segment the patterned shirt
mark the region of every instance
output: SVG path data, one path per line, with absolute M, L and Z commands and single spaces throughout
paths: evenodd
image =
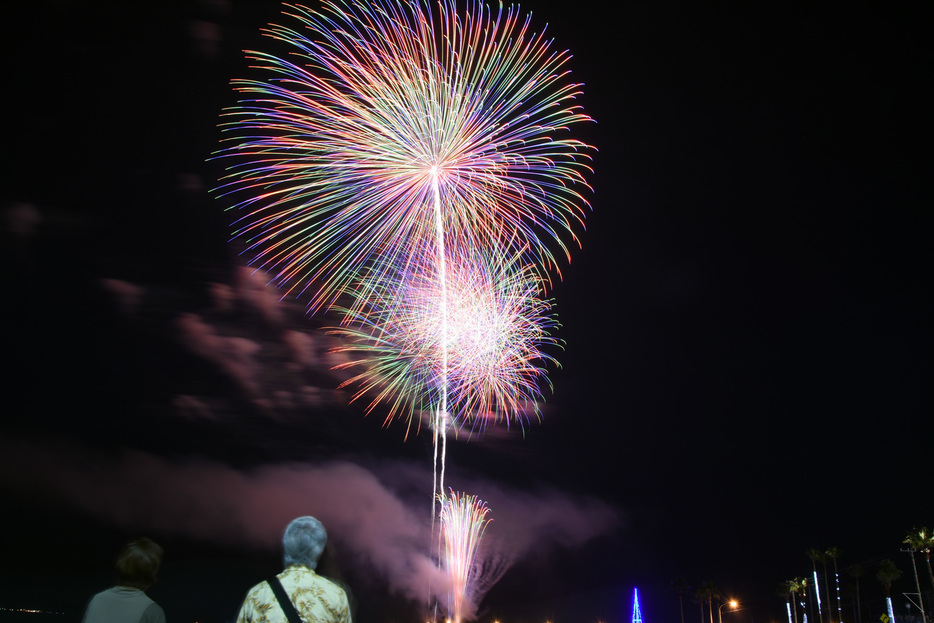
M 304 623 L 351 623 L 351 618 L 348 597 L 341 587 L 324 577 L 317 575 L 314 570 L 304 566 L 294 565 L 287 568 L 277 576 Z M 236 623 L 289 623 L 267 581 L 263 581 L 250 589 L 242 605 Z

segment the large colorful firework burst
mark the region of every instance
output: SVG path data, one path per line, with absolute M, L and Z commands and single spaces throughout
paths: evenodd
M 444 245 L 490 249 L 520 241 L 529 262 L 547 284 L 582 224 L 588 201 L 578 191 L 586 189 L 591 147 L 570 137 L 569 128 L 589 119 L 575 102 L 580 86 L 567 81 L 568 52 L 555 51 L 543 32 L 534 32 L 515 6 L 493 12 L 481 1 L 468 0 L 459 12 L 454 0 L 435 2 L 377 0 L 347 3 L 325 0 L 320 11 L 289 5 L 284 12 L 298 24 L 294 27 L 271 25 L 264 33 L 291 48 L 288 59 L 257 51 L 247 54 L 264 79 L 233 81 L 241 103 L 226 111 L 222 126 L 227 134 L 218 156 L 233 158 L 218 192 L 233 197 L 234 207 L 244 213 L 236 222 L 236 235 L 247 242 L 252 265 L 274 272 L 278 286 L 309 292 L 311 312 L 328 306 L 365 272 L 377 283 L 397 266 L 406 264 L 412 241 L 435 240 L 441 232 Z

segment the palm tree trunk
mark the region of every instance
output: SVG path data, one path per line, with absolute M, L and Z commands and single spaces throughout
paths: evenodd
M 813 565 L 814 595 L 814 599 L 816 602 L 818 613 L 819 623 L 823 623 L 822 605 L 820 597 L 819 585 L 818 580 L 818 575 L 816 569 L 816 562 L 814 562 Z
M 842 623 L 842 609 L 840 589 L 840 582 L 838 570 L 836 557 L 833 558 L 835 576 L 836 588 L 836 594 L 838 617 L 838 623 Z
M 686 582 L 683 578 L 679 577 L 675 577 L 671 582 L 672 586 L 677 590 L 679 598 L 679 606 L 681 618 L 681 623 L 685 623 L 683 602 L 684 592 L 687 587 Z
M 863 574 L 863 568 L 857 564 L 853 564 L 848 569 L 848 573 L 850 577 L 855 583 L 855 596 L 856 600 L 855 607 L 855 623 L 862 623 L 860 593 L 860 578 Z
M 932 597 L 934 597 L 934 571 L 932 571 L 930 556 L 930 549 L 925 550 L 925 555 L 927 566 L 929 572 L 929 576 L 932 588 Z
M 820 595 L 817 570 L 816 569 L 816 562 L 824 557 L 824 554 L 815 548 L 812 548 L 808 550 L 807 554 L 812 561 L 813 577 L 815 589 L 814 594 L 817 606 L 819 619 L 819 623 L 823 623 L 822 605 Z
M 833 623 L 832 612 L 832 603 L 828 586 L 827 579 L 827 568 L 825 558 L 823 562 L 824 575 L 825 593 L 827 597 L 828 603 L 828 615 L 829 623 Z
M 927 623 L 922 594 L 921 595 L 920 583 L 914 556 L 914 549 L 910 547 L 909 551 L 910 555 L 915 578 L 918 598 L 918 604 L 917 604 L 921 611 L 922 623 Z
M 863 604 L 860 603 L 859 598 L 859 578 L 856 578 L 856 623 L 863 623 Z

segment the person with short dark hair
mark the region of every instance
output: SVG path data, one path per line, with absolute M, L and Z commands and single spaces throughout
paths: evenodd
M 146 595 L 145 591 L 154 583 L 163 557 L 163 548 L 148 538 L 139 538 L 127 543 L 118 556 L 115 565 L 117 585 L 93 596 L 88 605 L 82 623 L 165 623 L 165 617 L 162 608 Z
M 261 582 L 250 589 L 239 611 L 237 623 L 288 623 L 289 617 L 285 610 L 294 610 L 304 623 L 351 623 L 351 613 L 348 596 L 344 589 L 337 583 L 317 574 L 316 568 L 327 541 L 327 534 L 323 525 L 315 517 L 305 516 L 293 520 L 286 529 L 283 538 L 283 557 L 285 570 L 269 581 Z M 277 582 L 282 585 L 281 598 L 277 595 L 271 582 Z

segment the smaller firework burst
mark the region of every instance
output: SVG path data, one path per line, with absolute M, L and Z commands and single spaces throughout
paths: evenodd
M 530 416 L 538 416 L 541 381 L 547 385 L 546 364 L 555 360 L 542 349 L 560 344 L 550 333 L 557 325 L 549 300 L 541 298 L 543 286 L 535 271 L 521 264 L 518 255 L 512 258 L 451 246 L 446 251 L 447 278 L 443 290 L 437 278 L 436 248 L 426 244 L 412 256 L 421 258 L 394 269 L 389 279 L 382 270 L 379 279 L 360 278 L 367 284 L 351 288 L 342 326 L 331 330 L 344 340 L 340 350 L 350 356 L 342 366 L 356 373 L 343 384 L 356 386 L 355 400 L 368 396 L 368 411 L 380 404 L 387 408 L 386 424 L 396 418 L 407 420 L 407 433 L 422 411 L 431 411 L 443 403 L 455 429 L 481 430 L 492 422 L 524 426 Z

